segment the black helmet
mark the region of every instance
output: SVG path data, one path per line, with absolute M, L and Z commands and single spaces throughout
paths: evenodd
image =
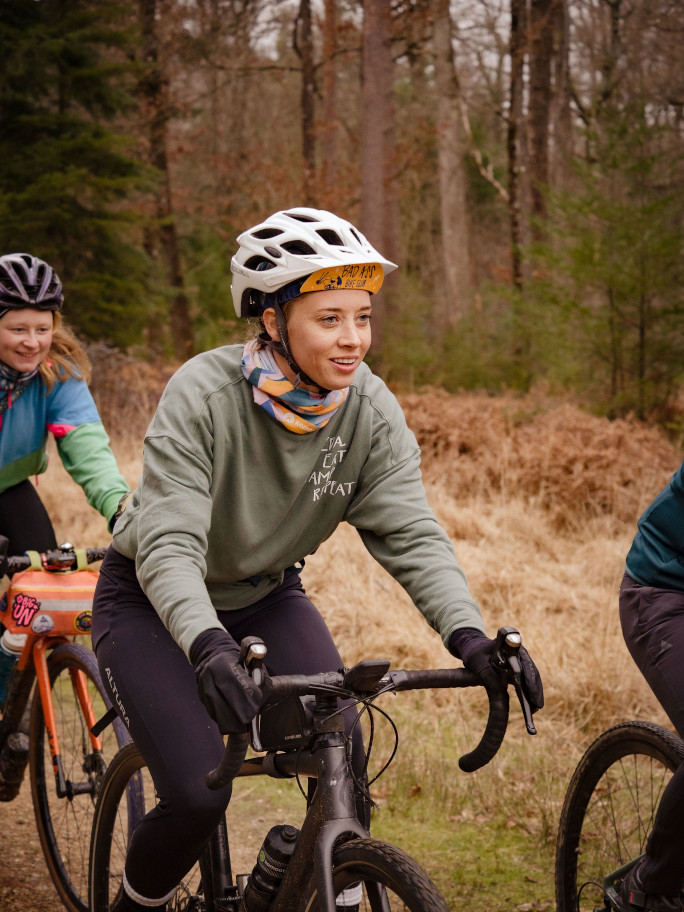
M 43 310 L 57 311 L 61 310 L 63 302 L 62 285 L 58 275 L 45 261 L 25 253 L 16 253 L 0 256 L 0 316 L 8 310 L 31 307 Z

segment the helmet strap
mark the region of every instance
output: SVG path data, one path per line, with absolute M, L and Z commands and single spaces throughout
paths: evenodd
M 286 318 L 282 307 L 279 303 L 275 302 L 271 305 L 274 310 L 279 337 L 278 341 L 272 339 L 266 331 L 262 332 L 259 338 L 272 350 L 284 357 L 295 376 L 293 382 L 294 389 L 303 384 L 315 387 L 322 395 L 326 395 L 331 391 L 321 386 L 309 377 L 299 366 L 292 355 L 290 349 Z

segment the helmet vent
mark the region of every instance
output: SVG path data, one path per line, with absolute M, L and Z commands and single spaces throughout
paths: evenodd
M 330 245 L 343 247 L 344 243 L 337 233 L 331 229 L 318 229 L 317 233 L 324 241 Z
M 279 235 L 283 233 L 281 229 L 275 228 L 264 228 L 260 230 L 253 232 L 252 236 L 259 239 L 266 240 L 270 239 Z
M 263 271 L 268 269 L 275 268 L 275 264 L 266 258 L 259 256 L 253 256 L 246 261 L 244 265 L 245 268 L 256 271 Z
M 282 257 L 282 252 L 278 249 L 272 246 L 265 246 L 264 248 L 265 252 L 274 257 L 278 258 Z
M 315 255 L 316 251 L 307 243 L 301 240 L 295 240 L 293 241 L 285 242 L 280 246 L 288 252 L 297 255 Z
M 284 213 L 289 217 L 297 220 L 301 222 L 311 222 L 320 221 L 315 217 L 299 213 L 291 212 Z
M 359 235 L 353 227 L 349 227 L 352 234 L 358 242 L 360 244 L 365 246 L 365 242 L 363 238 L 359 236 Z

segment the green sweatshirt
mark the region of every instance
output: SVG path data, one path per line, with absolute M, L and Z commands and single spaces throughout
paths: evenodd
M 205 352 L 188 361 L 170 380 L 145 437 L 142 477 L 114 531 L 114 548 L 135 561 L 140 584 L 176 641 L 188 655 L 193 641 L 204 629 L 222 628 L 215 611 L 242 608 L 259 600 L 279 584 L 285 569 L 313 553 L 344 520 L 357 528 L 369 552 L 402 586 L 446 644 L 453 629 L 464 627 L 484 629 L 478 606 L 471 595 L 449 539 L 428 506 L 420 472 L 420 451 L 394 395 L 364 364 L 359 367 L 346 400 L 323 429 L 304 435 L 294 434 L 255 404 L 251 388 L 241 371 L 241 344 Z

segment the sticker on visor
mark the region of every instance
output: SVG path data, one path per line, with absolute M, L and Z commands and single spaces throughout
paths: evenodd
M 367 291 L 372 294 L 377 293 L 382 285 L 384 277 L 382 266 L 376 262 L 367 264 L 355 264 L 321 269 L 309 276 L 300 289 L 300 293 L 329 290 L 337 290 L 358 289 Z

